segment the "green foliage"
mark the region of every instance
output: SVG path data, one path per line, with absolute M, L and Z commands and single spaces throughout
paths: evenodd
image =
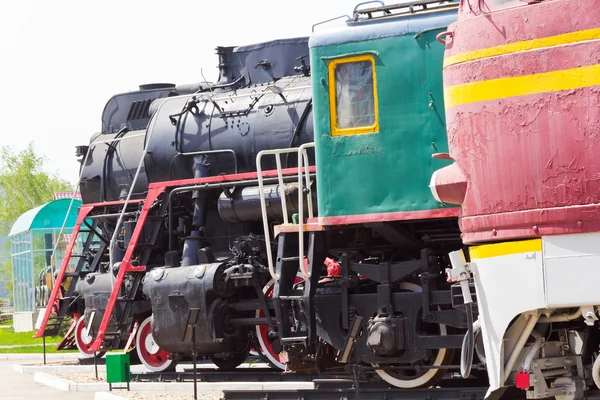
M 44 172 L 44 166 L 47 161 L 46 157 L 37 154 L 31 142 L 26 149 L 16 154 L 10 147 L 4 146 L 0 149 L 0 235 L 7 235 L 12 226 L 19 216 L 28 210 L 53 200 L 55 192 L 71 190 L 69 183 L 55 175 Z M 10 245 L 8 242 L 4 249 L 0 249 L 0 260 L 4 260 L 0 265 L 0 280 L 7 280 L 9 288 L 12 295 L 12 266 L 10 260 Z
M 42 339 L 32 337 L 35 331 L 29 332 L 13 332 L 13 330 L 9 328 L 0 328 L 0 346 L 17 346 L 30 345 L 32 344 L 37 345 L 42 344 Z M 47 343 L 55 343 L 59 342 L 62 338 L 56 337 L 47 337 L 46 339 Z
M 70 189 L 69 183 L 55 175 L 44 172 L 43 167 L 47 160 L 44 156 L 38 155 L 33 147 L 32 143 L 26 149 L 16 154 L 10 147 L 4 146 L 0 149 L 0 187 L 2 191 L 0 198 L 0 232 L 8 232 L 13 224 L 20 215 L 32 208 L 53 200 L 55 192 L 65 191 Z
M 43 343 L 42 339 L 34 339 L 32 337 L 35 332 L 22 332 L 18 333 L 14 332 L 9 328 L 0 328 L 0 354 L 7 353 L 42 353 L 43 351 L 42 343 Z M 49 353 L 56 353 L 56 346 L 63 338 L 58 336 L 56 337 L 46 337 L 46 351 Z

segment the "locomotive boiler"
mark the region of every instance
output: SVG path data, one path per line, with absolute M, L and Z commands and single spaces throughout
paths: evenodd
M 94 220 L 94 234 L 102 246 L 88 249 L 88 262 L 81 266 L 79 283 L 72 295 L 71 313 L 80 314 L 75 331 L 75 340 L 82 353 L 92 354 L 93 339 L 100 330 L 120 266 L 139 220 L 140 208 L 151 183 L 230 175 L 241 181 L 246 174 L 256 170 L 256 155 L 260 150 L 293 147 L 312 141 L 312 105 L 308 61 L 307 37 L 233 48 L 217 48 L 219 63 L 219 81 L 184 85 L 156 84 L 140 86 L 140 90 L 113 96 L 106 105 L 102 117 L 102 131 L 91 138 L 90 145 L 77 148 L 82 162 L 80 186 L 84 203 L 90 210 L 86 217 Z M 150 351 L 153 342 L 149 317 L 153 307 L 155 319 L 152 327 L 160 345 L 171 352 L 189 352 L 190 339 L 185 340 L 170 319 L 175 314 L 160 307 L 160 298 L 173 298 L 173 291 L 192 302 L 204 292 L 207 296 L 208 308 L 230 319 L 227 303 L 216 305 L 221 297 L 228 298 L 241 291 L 247 298 L 248 285 L 251 299 L 257 284 L 261 291 L 269 279 L 268 273 L 251 265 L 261 262 L 268 245 L 261 241 L 262 219 L 257 183 L 255 179 L 232 185 L 214 185 L 190 191 L 174 191 L 160 201 L 167 209 L 152 217 L 161 221 L 153 226 L 148 222 L 141 235 L 144 244 L 138 246 L 134 263 L 143 265 L 149 270 L 167 265 L 160 280 L 152 273 L 146 280 L 146 294 L 141 292 L 143 276 L 126 275 L 121 283 L 119 304 L 106 317 L 109 321 L 104 340 L 97 350 L 124 347 L 136 323 L 138 355 L 146 365 L 156 370 L 174 365 L 163 350 Z M 279 222 L 284 213 L 297 213 L 292 200 L 286 210 L 281 209 L 280 196 L 296 199 L 297 185 L 286 178 L 284 183 L 273 181 L 263 187 L 262 194 L 269 199 L 268 216 Z M 210 345 L 201 355 L 249 352 L 247 329 L 238 331 L 237 340 Z M 206 263 L 207 276 L 213 274 L 218 285 L 210 287 L 203 281 L 185 280 L 184 267 L 196 266 L 195 271 L 201 263 Z M 202 338 L 214 336 L 213 325 L 199 323 L 196 336 L 198 349 L 203 345 Z M 244 279 L 232 277 L 232 267 L 237 266 L 249 275 Z M 295 167 L 296 160 L 290 157 L 283 160 L 283 168 Z M 274 160 L 266 160 L 262 168 L 274 169 Z M 187 283 L 185 293 L 178 283 L 181 278 Z M 119 214 L 127 199 L 127 210 Z

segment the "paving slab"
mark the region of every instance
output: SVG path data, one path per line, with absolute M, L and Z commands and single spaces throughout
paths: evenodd
M 228 390 L 304 390 L 315 388 L 313 382 L 277 382 L 198 382 L 197 387 L 199 392 L 210 392 Z M 108 388 L 108 384 L 104 382 L 98 382 L 84 383 L 71 381 L 45 372 L 34 372 L 34 381 L 62 391 L 70 391 L 91 392 L 106 391 Z M 130 387 L 131 391 L 166 392 L 188 392 L 193 391 L 193 382 L 131 382 Z
M 66 400 L 94 400 L 96 394 L 89 392 L 66 392 L 51 388 L 41 384 L 34 382 L 32 375 L 26 374 L 21 374 L 13 370 L 14 361 L 10 360 L 0 360 L 0 398 L 3 400 L 37 400 L 44 399 L 51 400 L 55 399 Z M 28 361 L 27 357 L 24 361 Z

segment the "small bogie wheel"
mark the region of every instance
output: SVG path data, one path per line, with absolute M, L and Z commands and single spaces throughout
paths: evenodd
M 233 371 L 247 359 L 250 350 L 248 350 L 237 353 L 232 353 L 230 356 L 226 357 L 215 356 L 215 355 L 210 356 L 211 361 L 220 369 L 218 370 L 227 371 Z
M 94 337 L 88 332 L 83 316 L 80 316 L 75 323 L 75 334 L 74 332 L 76 346 L 80 353 L 80 359 L 94 359 L 94 352 L 90 350 L 94 341 Z M 101 358 L 106 352 L 96 352 L 96 357 L 97 359 Z
M 393 366 L 381 366 L 377 364 L 373 364 L 376 373 L 386 382 L 396 387 L 407 389 L 411 389 L 432 386 L 442 378 L 446 371 L 444 368 L 420 368 L 416 367 L 415 369 L 397 368 Z M 450 364 L 454 356 L 454 351 L 447 349 L 436 349 L 428 352 L 427 358 L 423 360 L 424 366 L 430 367 L 433 366 L 442 366 Z M 400 288 L 407 291 L 417 292 L 421 292 L 422 288 L 417 284 L 406 282 L 401 282 Z M 447 329 L 445 325 L 439 323 L 437 335 L 447 335 Z
M 268 323 L 263 325 L 257 325 L 255 334 L 260 348 L 259 350 L 263 358 L 272 366 L 281 370 L 285 370 L 285 363 L 280 360 L 279 354 L 274 350 L 272 340 L 269 336 L 269 327 Z M 273 297 L 273 293 L 275 281 L 272 279 L 263 287 L 263 292 L 266 298 L 270 299 Z M 303 281 L 303 274 L 297 274 L 294 284 L 297 284 Z M 256 318 L 264 318 L 266 314 L 261 310 L 256 310 Z M 277 328 L 275 317 L 273 315 L 272 319 L 274 323 L 274 327 Z
M 175 370 L 176 362 L 173 358 L 169 358 L 170 354 L 168 351 L 161 349 L 154 339 L 152 333 L 152 317 L 150 316 L 145 319 L 139 326 L 136 336 L 136 350 L 139 359 L 144 366 L 151 371 L 156 372 L 172 371 Z

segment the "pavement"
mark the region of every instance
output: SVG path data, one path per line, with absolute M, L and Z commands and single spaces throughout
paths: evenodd
M 22 360 L 15 359 L 7 360 L 0 360 L 0 399 L 3 400 L 66 400 L 94 400 L 96 394 L 92 392 L 67 392 L 50 388 L 44 385 L 34 382 L 32 374 L 21 374 L 13 370 L 13 364 L 17 364 L 21 362 L 32 363 L 32 358 L 25 358 Z M 42 355 L 40 354 L 40 362 L 42 362 Z

